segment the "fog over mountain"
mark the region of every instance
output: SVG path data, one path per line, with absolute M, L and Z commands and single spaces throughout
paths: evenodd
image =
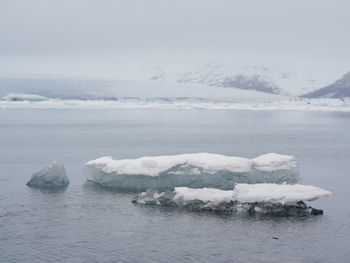
M 168 79 L 174 79 L 178 82 L 195 83 L 201 82 L 224 87 L 237 87 L 260 90 L 275 93 L 284 92 L 294 95 L 300 95 L 330 84 L 343 73 L 350 70 L 350 37 L 347 32 L 350 26 L 350 18 L 348 14 L 350 2 L 346 0 L 296 0 L 236 1 L 222 0 L 216 1 L 200 0 L 180 1 L 158 0 L 141 1 L 83 0 L 54 0 L 50 1 L 38 0 L 22 1 L 0 0 L 0 77 L 37 77 L 92 78 L 142 80 L 151 79 L 149 72 L 155 68 L 163 69 Z M 221 67 L 215 71 L 221 76 L 204 78 L 198 70 L 206 71 L 205 67 L 211 60 Z
M 267 93 L 286 95 L 298 95 L 305 94 L 305 92 L 313 90 L 317 87 L 326 83 L 323 78 L 317 78 L 314 73 L 307 70 L 289 71 L 284 71 L 280 69 L 269 68 L 264 66 L 254 66 L 236 67 L 210 62 L 199 68 L 195 68 L 185 71 L 165 70 L 161 68 L 156 68 L 149 73 L 149 79 L 157 81 L 172 83 L 199 84 L 216 87 L 229 88 L 236 88 L 246 90 L 254 90 Z

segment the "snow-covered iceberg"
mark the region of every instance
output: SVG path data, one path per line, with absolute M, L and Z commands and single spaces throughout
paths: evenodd
M 149 189 L 170 189 L 174 187 L 184 186 L 196 188 L 209 187 L 221 189 L 233 189 L 236 183 L 287 183 L 291 184 L 298 183 L 300 179 L 299 173 L 296 161 L 293 156 L 283 155 L 273 153 L 265 154 L 253 159 L 227 156 L 217 154 L 201 153 L 187 154 L 165 156 L 143 157 L 135 159 L 128 159 L 116 160 L 109 157 L 104 157 L 87 162 L 83 168 L 83 172 L 88 180 L 104 186 L 113 187 L 128 191 L 143 191 Z
M 30 180 L 28 181 L 27 186 L 29 186 L 35 188 L 63 188 L 68 186 L 69 184 L 69 180 L 66 174 L 66 172 L 64 166 L 56 162 L 52 162 L 49 166 L 42 170 L 38 172 L 33 174 Z
M 224 190 L 209 188 L 196 189 L 185 187 L 175 187 L 173 191 L 162 192 L 158 192 L 154 190 L 149 190 L 138 195 L 133 201 L 135 203 L 160 206 L 166 206 L 181 207 L 196 210 L 202 210 L 222 212 L 237 212 L 270 214 L 287 215 L 296 215 L 323 214 L 322 210 L 312 208 L 306 205 L 303 201 L 311 201 L 331 195 L 331 192 L 311 185 L 302 185 L 298 184 L 292 185 L 280 184 L 237 184 L 234 190 Z

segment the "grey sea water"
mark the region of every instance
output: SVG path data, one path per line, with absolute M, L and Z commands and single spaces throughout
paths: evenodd
M 349 262 L 350 254 L 350 192 L 350 113 L 338 113 L 275 111 L 156 110 L 58 110 L 0 109 L 0 262 Z M 252 158 L 264 153 L 272 152 L 293 155 L 297 158 L 304 184 L 312 184 L 332 191 L 334 196 L 310 203 L 314 207 L 324 209 L 324 215 L 298 218 L 198 213 L 176 209 L 139 206 L 131 203 L 134 194 L 120 193 L 86 184 L 80 169 L 86 161 L 103 156 L 113 156 L 119 158 L 133 158 L 148 155 L 191 153 L 207 152 Z M 32 173 L 39 171 L 54 160 L 64 164 L 71 183 L 65 191 L 45 191 L 28 188 L 26 184 Z

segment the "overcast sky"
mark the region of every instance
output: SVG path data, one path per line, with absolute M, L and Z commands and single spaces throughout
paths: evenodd
M 261 62 L 263 57 L 303 59 L 319 59 L 333 63 L 350 61 L 350 0 L 208 0 L 78 0 L 0 0 L 0 58 L 7 62 L 8 68 L 4 69 L 4 62 L 0 64 L 0 72 L 15 71 L 21 63 L 29 68 L 44 57 L 60 58 L 55 63 L 69 62 L 71 58 L 83 56 L 86 61 L 90 57 L 98 63 L 111 56 L 115 62 L 120 57 L 133 59 L 156 56 L 166 56 L 171 64 L 171 57 L 195 55 L 208 58 L 233 57 L 247 58 Z M 34 59 L 28 62 L 28 58 Z

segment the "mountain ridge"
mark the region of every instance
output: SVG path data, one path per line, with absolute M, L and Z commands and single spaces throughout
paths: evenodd
M 315 85 L 318 84 L 316 79 L 311 77 L 307 70 L 301 72 L 303 74 L 298 74 L 287 71 L 277 70 L 263 66 L 254 66 L 236 67 L 228 66 L 221 64 L 209 63 L 196 69 L 188 69 L 184 71 L 173 72 L 165 70 L 161 68 L 157 68 L 149 74 L 149 79 L 164 82 L 172 82 L 190 84 L 199 84 L 216 87 L 227 88 L 235 88 L 245 90 L 253 90 L 273 94 L 296 96 L 304 94 L 308 91 L 313 90 Z
M 310 98 L 339 98 L 350 97 L 350 72 L 348 72 L 342 77 L 331 84 L 324 87 L 311 92 L 305 94 L 299 97 Z

